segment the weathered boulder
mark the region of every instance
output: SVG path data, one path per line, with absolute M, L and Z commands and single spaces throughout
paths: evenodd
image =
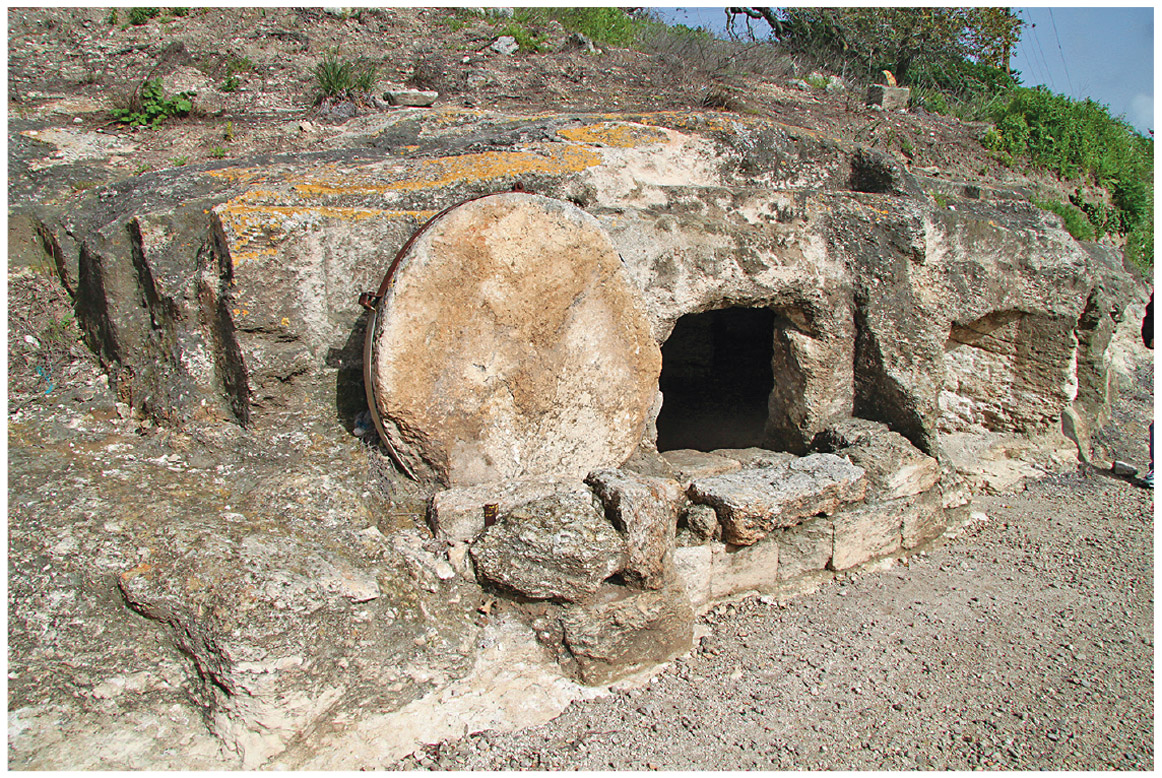
M 460 486 L 504 479 L 551 475 L 582 477 L 596 467 L 620 465 L 639 444 L 656 388 L 661 359 L 641 301 L 626 282 L 616 250 L 595 219 L 569 203 L 514 192 L 477 200 L 454 209 L 426 230 L 403 257 L 377 312 L 368 353 L 374 403 L 392 451 L 416 473 L 428 473 L 445 484 Z
M 605 504 L 606 513 L 618 530 L 624 534 L 628 549 L 628 559 L 622 573 L 627 583 L 648 589 L 661 589 L 669 577 L 679 509 L 684 501 L 683 490 L 676 481 L 643 476 L 620 470 L 602 470 L 591 473 L 586 480 Z
M 866 488 L 864 470 L 833 454 L 812 454 L 785 465 L 750 469 L 698 479 L 691 483 L 688 493 L 692 501 L 713 506 L 723 527 L 723 536 L 726 542 L 738 545 L 752 545 L 776 527 L 789 527 L 800 522 L 804 517 L 833 512 L 842 504 L 862 499 Z
M 604 580 L 623 568 L 626 560 L 626 542 L 605 518 L 593 497 L 566 493 L 522 505 L 506 513 L 472 545 L 470 554 L 480 581 L 529 598 L 578 602 L 591 598 L 598 590 Z
M 886 425 L 861 419 L 849 419 L 830 427 L 815 439 L 819 450 L 843 456 L 864 469 L 868 480 L 868 497 L 881 500 L 890 500 L 929 491 L 940 478 L 940 466 L 937 460 L 920 452 L 904 437 L 888 429 Z
M 625 589 L 613 595 L 617 598 L 571 607 L 561 616 L 565 645 L 578 664 L 583 681 L 592 685 L 604 684 L 669 659 L 690 649 L 693 641 L 693 613 L 685 592 L 679 585 L 658 591 L 631 592 Z

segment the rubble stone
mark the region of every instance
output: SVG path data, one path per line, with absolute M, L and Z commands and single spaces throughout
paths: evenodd
M 714 544 L 710 584 L 712 597 L 718 599 L 749 591 L 769 591 L 778 584 L 779 544 L 768 537 L 752 545 L 740 547 Z
M 910 97 L 910 89 L 906 87 L 896 87 L 884 85 L 870 85 L 867 91 L 866 104 L 870 106 L 878 106 L 887 111 L 903 110 L 907 109 Z
M 664 590 L 633 592 L 623 589 L 620 598 L 572 607 L 561 616 L 565 645 L 578 663 L 583 681 L 591 685 L 606 684 L 639 670 L 669 659 L 690 649 L 693 641 L 693 612 L 683 589 L 679 585 Z
M 709 540 L 718 540 L 721 536 L 721 526 L 718 521 L 717 513 L 711 506 L 694 504 L 688 507 L 685 513 L 686 525 L 695 536 L 704 541 Z
M 767 538 L 777 543 L 779 548 L 779 563 L 778 578 L 780 582 L 825 569 L 831 560 L 834 544 L 834 525 L 833 518 L 828 516 L 820 516 L 805 521 L 800 524 L 773 532 Z
M 920 452 L 906 438 L 888 429 L 887 425 L 862 419 L 849 419 L 833 426 L 821 433 L 822 450 L 845 456 L 854 464 L 863 468 L 867 474 L 869 499 L 891 500 L 924 492 L 932 488 L 940 478 L 940 466 L 937 460 Z
M 661 589 L 666 580 L 671 566 L 679 508 L 684 500 L 682 489 L 676 481 L 644 476 L 621 470 L 601 470 L 590 474 L 586 480 L 605 504 L 606 514 L 625 536 L 628 548 L 628 560 L 622 573 L 628 584 L 648 589 Z
M 529 598 L 574 601 L 585 600 L 595 594 L 605 579 L 622 569 L 626 560 L 626 543 L 605 518 L 592 497 L 566 493 L 522 505 L 506 513 L 472 545 L 470 552 L 478 577 L 483 583 L 495 585 Z
M 902 531 L 905 515 L 917 511 L 917 500 L 913 498 L 903 498 L 888 502 L 868 503 L 850 507 L 833 515 L 834 539 L 831 566 L 833 570 L 843 570 L 900 550 L 902 543 Z

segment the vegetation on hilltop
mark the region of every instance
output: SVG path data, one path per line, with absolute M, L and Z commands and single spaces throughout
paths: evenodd
M 1107 236 L 1124 240 L 1127 258 L 1144 271 L 1153 266 L 1153 142 L 1095 100 L 1075 100 L 1040 87 L 1026 88 L 1008 64 L 1024 24 L 1011 8 L 754 8 L 727 8 L 731 36 L 737 38 L 735 23 L 744 20 L 751 42 L 757 41 L 752 21 L 763 20 L 768 26 L 767 46 L 791 57 L 803 68 L 826 68 L 859 85 L 881 81 L 883 70 L 913 89 L 915 106 L 972 121 L 987 121 L 994 125 L 981 140 L 1002 164 L 1049 172 L 1076 186 L 1069 203 L 1041 199 L 1042 206 L 1062 216 L 1069 231 L 1079 239 L 1097 239 Z M 611 8 L 573 8 L 565 9 L 521 9 L 515 21 L 529 23 L 550 19 L 607 44 L 656 48 L 673 45 L 674 39 L 698 42 L 704 57 L 715 47 L 706 45 L 709 34 L 680 26 L 667 27 L 650 18 Z M 736 50 L 718 61 L 738 68 L 743 62 Z

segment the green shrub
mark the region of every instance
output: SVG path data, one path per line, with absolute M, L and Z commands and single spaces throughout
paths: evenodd
M 226 69 L 226 73 L 227 77 L 233 76 L 239 73 L 253 71 L 255 67 L 252 61 L 246 57 L 240 58 L 232 58 L 227 62 Z
M 828 81 L 827 77 L 817 73 L 811 73 L 803 79 L 806 83 L 816 89 L 824 89 L 828 86 Z
M 128 18 L 129 23 L 136 26 L 144 25 L 151 19 L 160 15 L 162 8 L 157 8 L 135 7 L 129 9 Z
M 1094 227 L 1082 212 L 1075 208 L 1059 201 L 1034 199 L 1034 204 L 1043 209 L 1053 212 L 1063 219 L 1066 230 L 1077 240 L 1091 241 L 1096 239 Z
M 215 159 L 223 159 L 226 155 L 226 150 L 222 147 L 216 146 L 210 149 L 210 156 Z
M 1031 89 L 1019 87 L 991 105 L 989 118 L 995 122 L 995 130 L 985 135 L 983 144 L 998 154 L 1025 161 L 1033 168 L 1050 172 L 1065 180 L 1080 180 L 1108 190 L 1112 204 L 1087 202 L 1078 194 L 1070 198 L 1075 208 L 1057 204 L 1073 214 L 1084 214 L 1090 229 L 1096 235 L 1119 235 L 1127 238 L 1126 253 L 1141 267 L 1153 267 L 1152 225 L 1153 203 L 1153 140 L 1140 135 L 1122 119 L 1111 116 L 1107 108 L 1091 100 L 1075 101 L 1041 87 Z
M 333 50 L 325 55 L 323 60 L 315 67 L 315 78 L 320 94 L 317 101 L 328 99 L 334 100 L 345 99 L 356 101 L 364 101 L 374 89 L 378 76 L 378 67 L 373 63 L 362 60 L 354 62 L 340 58 L 337 50 Z
M 147 126 L 157 127 L 167 118 L 187 115 L 193 108 L 194 92 L 182 92 L 169 97 L 164 94 L 161 78 L 145 80 L 136 91 L 128 98 L 126 106 L 112 109 L 113 118 L 131 126 Z
M 239 79 L 235 76 L 229 76 L 222 84 L 220 87 L 220 91 L 230 93 L 237 91 L 240 85 Z
M 1126 258 L 1148 278 L 1153 278 L 1153 259 L 1154 247 L 1153 218 L 1152 208 L 1149 217 L 1141 220 L 1127 233 L 1124 251 Z
M 942 115 L 948 115 L 951 111 L 946 98 L 943 94 L 937 91 L 925 90 L 920 90 L 919 98 L 919 102 L 925 110 Z
M 513 37 L 522 53 L 538 53 L 548 50 L 545 46 L 546 36 L 532 32 L 521 23 L 510 23 L 500 31 L 500 35 Z

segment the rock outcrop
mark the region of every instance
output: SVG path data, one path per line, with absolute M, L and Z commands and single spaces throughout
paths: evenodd
M 718 599 L 755 591 L 789 593 L 827 575 L 922 547 L 965 521 L 969 496 L 942 444 L 956 434 L 1045 433 L 1067 417 L 1079 442 L 1107 406 L 1109 375 L 1104 353 L 1130 288 L 1115 250 L 1074 242 L 1055 217 L 1000 191 L 942 206 L 924 192 L 930 187 L 889 156 L 755 118 L 680 113 L 522 117 L 435 107 L 363 119 L 346 149 L 238 160 L 151 174 L 91 192 L 80 207 L 34 225 L 76 303 L 77 317 L 121 402 L 164 426 L 217 425 L 291 446 L 288 428 L 348 428 L 369 409 L 400 472 L 384 470 L 380 488 L 410 527 L 364 515 L 329 526 L 285 519 L 297 497 L 263 497 L 262 523 L 216 505 L 215 533 L 161 532 L 149 559 L 118 561 L 118 593 L 178 646 L 214 732 L 252 766 L 316 764 L 299 735 L 320 732 L 343 754 L 377 741 L 404 710 L 424 717 L 442 700 L 419 663 L 433 645 L 454 646 L 455 659 L 440 663 L 443 681 L 465 677 L 496 600 L 582 682 L 601 685 L 688 649 L 695 615 Z M 408 248 L 372 315 L 357 303 L 419 227 L 453 202 L 512 189 L 519 181 L 527 191 L 482 198 L 444 214 Z M 239 565 L 200 564 L 200 543 Z M 693 443 L 659 455 L 657 442 L 669 434 Z M 403 673 L 383 666 L 420 650 Z M 246 560 L 275 559 L 251 574 Z M 363 459 L 343 460 L 367 476 Z
M 1087 419 L 1101 412 L 1109 380 L 1101 357 L 1129 284 L 1115 251 L 1074 241 L 1052 215 L 998 192 L 944 209 L 924 194 L 924 184 L 887 156 L 755 119 L 679 114 L 534 119 L 440 110 L 384 115 L 351 142 L 361 149 L 237 161 L 150 175 L 94 193 L 85 206 L 41 226 L 87 333 L 125 398 L 145 413 L 172 424 L 213 417 L 260 425 L 285 409 L 352 419 L 364 402 L 361 384 L 367 315 L 356 303 L 359 292 L 377 287 L 392 254 L 424 220 L 452 202 L 522 183 L 539 197 L 513 196 L 522 206 L 503 217 L 493 197 L 448 214 L 414 247 L 385 306 L 400 311 L 377 320 L 377 367 L 395 399 L 407 374 L 440 384 L 450 405 L 428 407 L 421 394 L 388 433 L 419 477 L 450 484 L 542 474 L 568 465 L 615 466 L 632 453 L 629 437 L 654 437 L 656 352 L 681 318 L 727 307 L 773 311 L 767 342 L 774 376 L 757 440 L 767 448 L 803 454 L 828 424 L 854 415 L 883 422 L 930 456 L 940 457 L 940 434 L 971 429 L 1036 431 L 1055 425 L 1072 404 Z M 563 427 L 590 430 L 590 437 L 566 438 L 552 455 L 524 449 Z M 488 387 L 480 412 L 452 421 L 468 386 Z M 607 380 L 571 379 L 583 351 L 610 357 L 588 368 Z M 540 365 L 546 378 L 509 376 L 507 361 Z M 538 225 L 502 237 L 504 218 Z M 442 330 L 434 324 L 448 309 L 462 312 Z M 625 396 L 622 405 L 608 405 L 602 391 Z M 501 438 L 519 444 L 498 460 Z

